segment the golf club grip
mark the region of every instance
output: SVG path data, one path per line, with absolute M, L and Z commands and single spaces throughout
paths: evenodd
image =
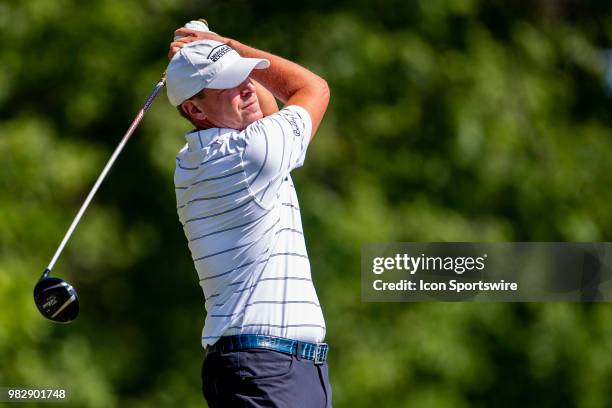
M 147 99 L 143 107 L 138 113 L 117 147 L 111 156 L 78 212 L 66 233 L 47 268 L 48 271 L 51 271 L 70 237 L 90 203 L 102 182 L 134 131 L 139 124 L 155 98 L 165 84 L 165 72 L 162 77 L 156 85 L 152 92 Z
M 205 32 L 210 31 L 209 28 L 208 22 L 204 19 L 200 18 L 201 19 L 190 21 L 184 25 L 184 28 L 188 28 L 196 31 L 200 31 Z M 177 39 L 183 38 L 183 36 L 177 35 L 174 36 L 174 41 L 179 40 Z

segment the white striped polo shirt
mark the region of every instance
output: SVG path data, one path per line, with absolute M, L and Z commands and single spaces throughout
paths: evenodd
M 290 172 L 303 164 L 312 129 L 309 113 L 299 106 L 290 106 L 255 122 L 242 131 L 219 128 L 191 132 L 186 135 L 187 144 L 177 155 L 175 182 L 178 215 L 183 227 L 204 294 L 207 314 L 202 336 L 202 346 L 213 345 L 220 336 L 239 334 L 264 334 L 312 342 L 322 342 L 325 335 L 325 322 L 312 280 L 302 227 L 299 204 Z

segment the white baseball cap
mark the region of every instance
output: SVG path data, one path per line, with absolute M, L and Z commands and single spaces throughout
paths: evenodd
M 249 58 L 243 58 L 231 47 L 223 43 L 212 40 L 200 40 L 186 44 L 172 58 L 166 71 L 166 83 L 168 99 L 173 106 L 178 106 L 184 101 L 195 95 L 203 89 L 226 89 L 236 87 L 244 81 L 253 69 L 264 69 L 269 67 L 270 63 L 267 59 Z

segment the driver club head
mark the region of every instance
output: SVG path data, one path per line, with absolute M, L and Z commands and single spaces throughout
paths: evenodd
M 78 316 L 79 310 L 79 301 L 77 293 L 73 286 L 60 278 L 48 277 L 49 272 L 48 268 L 34 288 L 34 299 L 40 313 L 46 318 L 54 322 L 61 323 L 68 323 L 74 320 Z

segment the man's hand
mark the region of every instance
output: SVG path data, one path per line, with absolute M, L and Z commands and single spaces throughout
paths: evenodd
M 173 55 L 177 52 L 185 45 L 191 42 L 206 39 L 214 40 L 226 44 L 230 40 L 215 33 L 210 31 L 206 32 L 194 30 L 183 27 L 178 29 L 174 33 L 175 36 L 181 36 L 183 37 L 171 42 L 167 58 L 172 59 Z

